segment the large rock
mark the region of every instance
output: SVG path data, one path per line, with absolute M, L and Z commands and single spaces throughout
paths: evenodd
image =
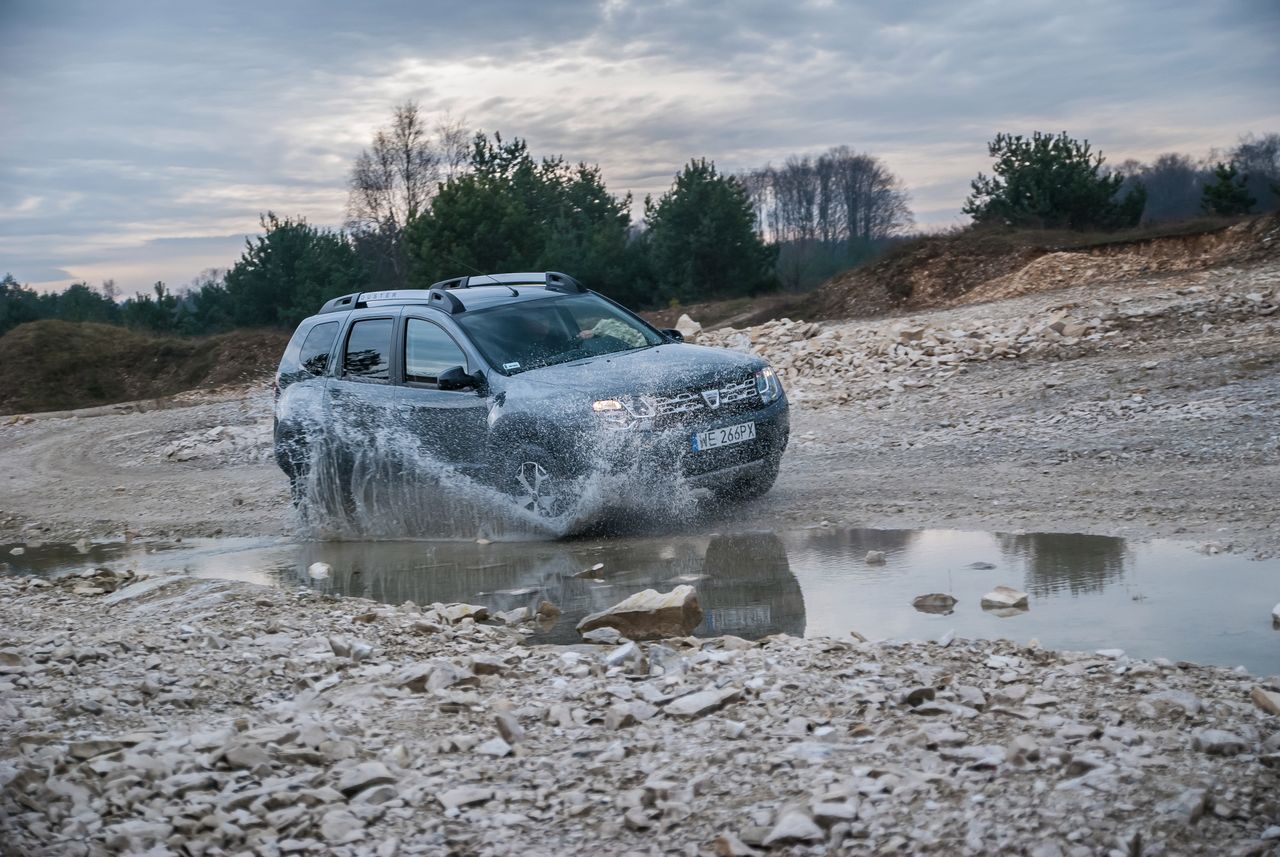
M 1280 716 L 1280 693 L 1273 692 L 1261 687 L 1254 687 L 1251 692 L 1251 699 L 1257 708 L 1270 714 Z
M 957 599 L 949 594 L 941 593 L 929 593 L 915 598 L 912 603 L 913 607 L 920 612 L 945 615 L 953 612 Z
M 702 325 L 694 320 L 686 313 L 680 316 L 674 328 L 680 332 L 684 339 L 691 342 L 695 340 L 702 329 Z
M 1028 597 L 1027 593 L 1003 585 L 999 585 L 983 596 L 981 602 L 981 607 L 985 609 L 1014 608 L 1026 608 L 1028 604 Z
M 599 628 L 614 628 L 630 640 L 647 640 L 688 635 L 702 620 L 703 614 L 696 591 L 691 586 L 682 585 L 665 594 L 650 589 L 637 593 L 604 611 L 589 615 L 580 621 L 576 627 L 580 634 Z
M 740 698 L 742 690 L 732 687 L 697 692 L 680 697 L 670 702 L 664 710 L 669 716 L 688 718 L 696 718 L 720 709 L 727 704 Z

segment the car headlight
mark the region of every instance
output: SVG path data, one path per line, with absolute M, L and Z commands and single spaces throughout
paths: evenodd
M 625 396 L 616 398 L 598 400 L 592 403 L 592 409 L 603 426 L 614 429 L 625 430 L 640 428 L 650 428 L 656 412 L 655 401 L 649 396 Z
M 769 404 L 782 397 L 782 386 L 774 370 L 767 366 L 756 371 L 755 376 L 756 391 L 765 405 Z

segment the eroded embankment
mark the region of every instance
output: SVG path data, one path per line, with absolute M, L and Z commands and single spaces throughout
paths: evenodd
M 524 645 L 522 628 L 486 625 L 467 607 L 388 605 L 238 584 L 170 578 L 137 581 L 104 575 L 59 581 L 0 579 L 0 773 L 3 835 L 12 854 L 187 853 L 380 853 L 557 854 L 645 849 L 718 854 L 909 851 L 915 853 L 1263 853 L 1274 845 L 1280 813 L 1280 684 L 1227 670 L 1127 658 L 1122 653 L 1070 654 L 1001 642 L 880 643 L 773 636 L 755 644 L 734 637 L 571 649 Z

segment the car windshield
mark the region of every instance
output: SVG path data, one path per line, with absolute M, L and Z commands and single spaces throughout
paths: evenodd
M 657 345 L 664 341 L 661 336 L 620 309 L 592 294 L 578 294 L 535 301 L 521 302 L 459 315 L 457 321 L 491 365 L 504 374 L 510 375 L 544 366 Z

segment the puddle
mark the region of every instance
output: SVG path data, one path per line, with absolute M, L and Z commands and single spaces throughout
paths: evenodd
M 68 546 L 35 547 L 18 557 L 0 548 L 0 573 L 53 573 L 104 565 L 312 588 L 396 604 L 465 601 L 503 610 L 550 600 L 565 612 L 557 626 L 533 638 L 545 642 L 576 642 L 575 624 L 584 614 L 605 608 L 639 589 L 691 583 L 698 589 L 706 617 L 696 634 L 846 636 L 852 628 L 869 638 L 937 638 L 951 629 L 960 637 L 1006 637 L 1023 643 L 1034 637 L 1047 647 L 1077 650 L 1120 647 L 1132 655 L 1245 667 L 1259 676 L 1280 672 L 1280 632 L 1271 627 L 1270 610 L 1278 595 L 1280 561 L 1255 562 L 1233 555 L 1204 556 L 1182 543 L 1062 534 L 1001 534 L 945 530 L 895 531 L 813 529 L 801 531 L 480 544 L 458 541 L 289 543 L 242 539 L 195 540 L 178 544 L 91 546 L 87 554 Z M 981 610 L 981 596 L 1002 583 L 1029 593 L 1027 610 Z M 911 601 L 926 593 L 946 593 L 957 599 L 951 614 L 915 610 Z M 306 567 L 320 560 L 334 569 L 328 579 L 311 581 Z M 884 564 L 867 564 L 867 551 L 883 551 Z M 599 580 L 574 577 L 600 563 Z

